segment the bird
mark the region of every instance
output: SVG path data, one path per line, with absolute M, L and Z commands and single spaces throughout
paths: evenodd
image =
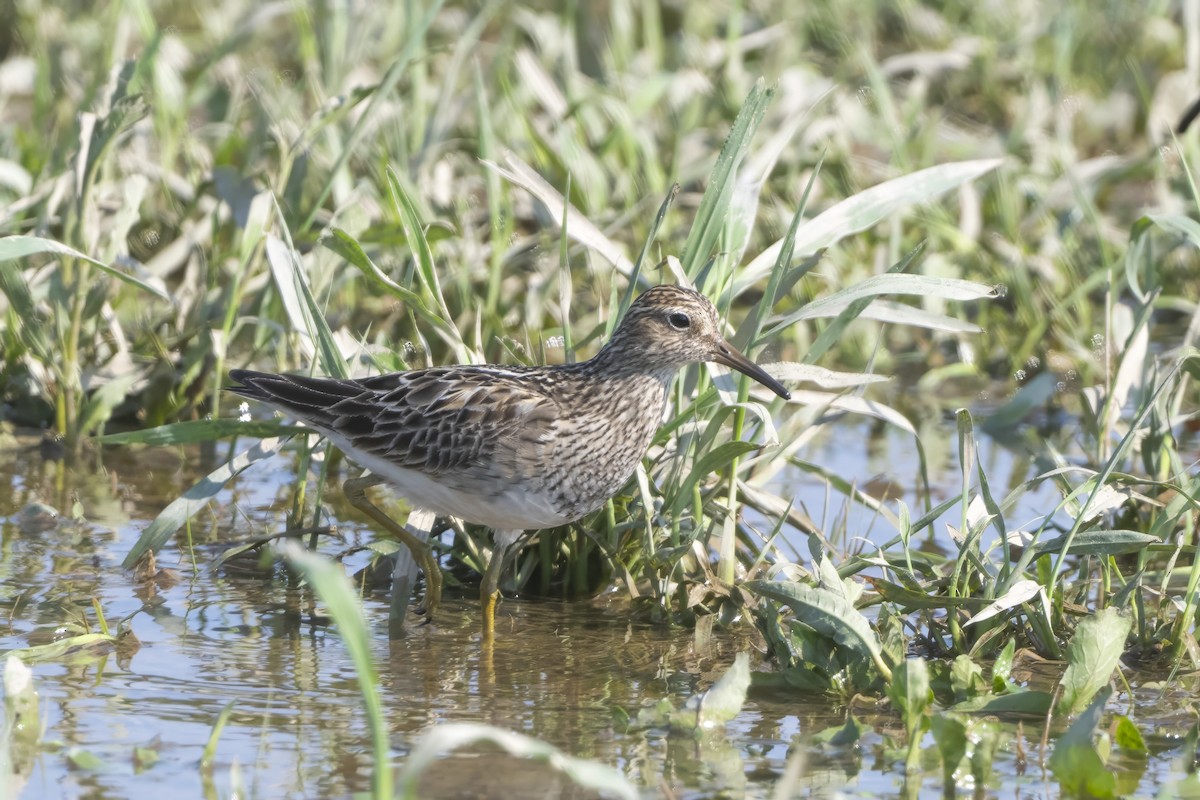
M 507 554 L 524 531 L 556 527 L 576 521 L 599 508 L 625 485 L 647 450 L 666 410 L 671 382 L 682 366 L 712 361 L 738 370 L 787 400 L 791 394 L 779 381 L 724 340 L 716 307 L 698 291 L 672 284 L 648 288 L 632 303 L 608 342 L 588 361 L 545 366 L 464 365 L 427 368 L 349 379 L 231 370 L 229 391 L 264 403 L 316 430 L 369 472 L 342 485 L 347 500 L 405 543 L 426 576 L 425 615 L 431 621 L 441 599 L 442 575 L 428 543 L 419 540 L 368 500 L 366 489 L 387 482 L 415 507 L 493 529 L 495 546 L 481 578 L 482 638 L 491 643 L 501 576 Z

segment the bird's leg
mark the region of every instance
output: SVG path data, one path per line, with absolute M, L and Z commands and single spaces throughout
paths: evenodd
M 442 574 L 429 544 L 424 542 L 386 515 L 366 497 L 366 489 L 385 482 L 379 475 L 368 474 L 358 478 L 350 479 L 343 482 L 343 493 L 350 503 L 396 536 L 410 551 L 425 575 L 427 585 L 425 603 L 427 621 L 432 621 L 435 612 L 440 604 L 442 585 Z
M 494 534 L 494 548 L 481 580 L 480 593 L 482 612 L 482 639 L 484 643 L 490 645 L 494 638 L 495 612 L 500 597 L 499 582 L 509 549 L 520 535 L 521 531 L 497 530 Z

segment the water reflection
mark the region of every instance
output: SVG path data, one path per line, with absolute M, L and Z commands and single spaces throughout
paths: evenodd
M 250 795 L 264 797 L 339 797 L 370 788 L 371 750 L 352 665 L 311 596 L 280 570 L 213 570 L 213 561 L 236 531 L 282 528 L 282 511 L 273 510 L 294 477 L 280 468 L 251 470 L 192 523 L 190 550 L 182 534 L 157 564 L 169 571 L 148 582 L 119 564 L 150 518 L 225 457 L 216 452 L 203 464 L 169 450 L 108 450 L 94 468 L 67 472 L 63 465 L 39 460 L 35 446 L 0 464 L 0 606 L 5 618 L 0 650 L 25 647 L 95 625 L 94 598 L 112 624 L 126 618 L 141 644 L 127 664 L 110 655 L 34 665 L 49 740 L 61 748 L 44 750 L 32 770 L 26 796 L 189 798 L 230 793 L 231 767 L 238 762 Z M 713 681 L 751 640 L 719 630 L 703 650 L 695 649 L 691 631 L 650 623 L 616 593 L 589 603 L 505 602 L 500 608 L 494 654 L 486 661 L 478 643 L 478 602 L 469 595 L 448 598 L 436 625 L 416 628 L 406 640 L 387 641 L 385 597 L 367 598 L 396 765 L 429 726 L 448 721 L 482 722 L 536 736 L 571 754 L 616 766 L 653 797 L 767 796 L 795 753 L 804 757 L 801 785 L 808 796 L 898 794 L 899 727 L 893 719 L 859 707 L 869 731 L 851 747 L 820 744 L 816 734 L 845 724 L 847 710 L 825 699 L 757 691 L 723 736 L 702 741 L 657 730 L 626 731 L 613 720 L 617 707 L 632 711 L 667 696 L 677 702 Z M 484 750 L 447 758 L 423 779 L 422 797 L 592 796 L 546 768 Z M 915 504 L 912 437 L 849 418 L 816 438 L 806 457 L 862 484 L 877 475 Z M 936 496 L 959 492 L 951 428 L 924 435 Z M 981 456 L 995 486 L 1014 486 L 1028 477 L 1029 464 L 985 443 Z M 799 474 L 780 475 L 821 523 L 825 488 Z M 231 701 L 234 707 L 210 770 L 198 764 L 216 717 Z M 844 529 L 853 536 L 891 536 L 869 512 L 852 506 Z M 1006 797 L 1022 786 L 1026 797 L 1042 795 L 1041 779 L 1019 780 L 1009 755 Z M 339 524 L 347 548 L 369 541 L 372 535 L 347 515 Z M 72 768 L 65 753 L 74 747 L 99 757 L 99 769 Z M 155 748 L 160 760 L 143 770 L 136 766 L 132 751 L 142 746 Z M 22 514 L 34 502 L 54 507 L 59 520 Z M 1048 505 L 1035 491 L 1017 517 Z

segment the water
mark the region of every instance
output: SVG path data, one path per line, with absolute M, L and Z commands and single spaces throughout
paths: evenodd
M 166 450 L 106 449 L 101 462 L 68 473 L 24 442 L 0 468 L 0 547 L 0 607 L 7 625 L 0 632 L 0 651 L 43 643 L 94 617 L 95 598 L 112 626 L 125 617 L 140 646 L 104 657 L 34 664 L 48 744 L 33 763 L 21 797 L 229 797 L 239 778 L 251 797 L 341 797 L 370 788 L 372 754 L 354 671 L 339 637 L 310 598 L 279 569 L 213 569 L 213 561 L 236 532 L 278 530 L 281 510 L 272 508 L 293 479 L 285 457 L 248 472 L 191 526 L 196 564 L 172 545 L 158 563 L 171 571 L 145 582 L 119 564 L 153 515 L 224 458 Z M 614 721 L 614 709 L 636 710 L 666 697 L 677 703 L 716 680 L 739 651 L 752 651 L 754 667 L 766 670 L 753 633 L 719 631 L 699 650 L 691 630 L 655 622 L 616 593 L 573 603 L 505 601 L 500 608 L 494 657 L 483 658 L 478 637 L 478 602 L 470 590 L 450 591 L 436 625 L 417 628 L 403 641 L 386 640 L 386 597 L 370 596 L 366 603 L 396 766 L 429 727 L 451 721 L 482 722 L 537 737 L 571 754 L 616 767 L 651 797 L 768 797 L 793 756 L 804 760 L 799 784 L 807 796 L 942 796 L 941 781 L 932 767 L 922 788 L 903 785 L 900 723 L 866 703 L 854 708 L 870 730 L 855 746 L 820 745 L 814 736 L 845 723 L 847 711 L 827 699 L 756 690 L 723 735 L 704 741 L 658 729 L 628 731 Z M 482 748 L 444 759 L 423 778 L 421 797 L 593 797 L 548 768 Z M 893 484 L 913 503 L 912 439 L 851 420 L 832 428 L 805 453 L 847 477 Z M 1036 768 L 1020 773 L 1014 732 L 996 756 L 996 788 L 962 789 L 979 797 L 1057 797 L 1056 783 Z M 1172 713 L 1162 710 L 1162 747 L 1146 768 L 1143 793 L 1170 773 L 1176 752 L 1171 734 L 1188 728 L 1175 696 Z M 921 436 L 930 450 L 935 495 L 959 492 L 951 429 L 939 440 Z M 996 487 L 1026 478 L 1021 460 L 985 442 L 982 457 Z M 850 509 L 846 529 L 878 540 L 893 533 L 866 511 Z M 69 512 L 77 504 L 85 521 L 50 521 L 22 513 L 35 501 Z M 824 508 L 824 487 L 800 477 L 795 481 L 798 500 L 811 510 Z M 329 553 L 371 541 L 371 532 L 351 520 L 342 525 L 343 544 L 325 544 Z M 211 765 L 200 766 L 201 755 L 217 717 L 232 705 Z M 1021 743 L 1026 753 L 1038 753 L 1040 724 L 1027 724 Z M 1056 496 L 1033 493 L 1021 512 L 1034 516 Z M 1144 689 L 1135 701 L 1157 709 L 1162 694 Z M 137 747 L 152 749 L 158 761 L 140 766 L 134 756 Z M 83 753 L 98 759 L 91 767 L 75 766 Z M 361 553 L 347 560 L 351 570 L 366 562 Z

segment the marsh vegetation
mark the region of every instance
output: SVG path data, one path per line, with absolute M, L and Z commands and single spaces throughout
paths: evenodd
M 1200 91 L 1200 11 L 1195 3 L 736 3 L 398 4 L 117 3 L 0 3 L 0 206 L 0 408 L 3 649 L 35 667 L 30 678 L 12 661 L 0 770 L 34 794 L 143 796 L 184 778 L 209 795 L 437 795 L 547 791 L 626 796 L 784 796 L 825 786 L 873 795 L 1174 796 L 1196 791 L 1197 438 L 1199 197 L 1193 175 L 1200 133 L 1174 128 Z M 350 511 L 338 487 L 358 469 L 316 436 L 222 393 L 231 367 L 350 376 L 452 363 L 562 363 L 594 354 L 645 286 L 690 283 L 716 303 L 731 341 L 793 390 L 786 402 L 720 370 L 689 369 L 674 384 L 669 413 L 634 479 L 602 510 L 569 527 L 529 534 L 507 576 L 496 651 L 479 652 L 469 602 L 490 545 L 488 531 L 427 519 L 448 584 L 448 615 L 432 627 L 404 625 L 411 575 L 391 566 L 398 547 Z

